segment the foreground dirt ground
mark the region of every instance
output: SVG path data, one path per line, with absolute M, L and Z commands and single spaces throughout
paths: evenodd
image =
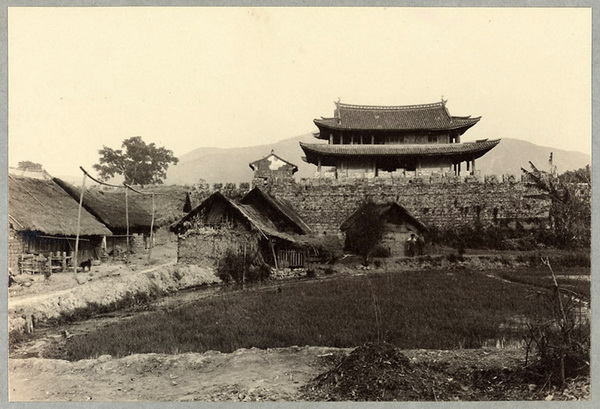
M 327 359 L 335 350 L 331 348 L 309 347 L 293 347 L 281 349 L 243 349 L 227 354 L 210 351 L 202 354 L 190 353 L 175 355 L 153 354 L 133 355 L 119 359 L 113 359 L 109 356 L 102 356 L 97 359 L 73 362 L 35 358 L 9 360 L 9 397 L 11 401 L 256 401 L 291 401 L 300 399 L 300 387 L 326 367 Z
M 177 355 L 150 354 L 134 355 L 118 359 L 103 355 L 97 359 L 74 362 L 35 358 L 9 360 L 9 389 L 11 401 L 228 401 L 289 401 L 302 400 L 301 387 L 330 366 L 332 356 L 337 353 L 347 354 L 350 350 L 316 347 L 291 347 L 276 349 L 241 349 L 229 354 L 209 351 L 203 354 L 188 353 Z M 414 360 L 446 361 L 455 365 L 467 356 L 480 367 L 497 366 L 502 361 L 501 366 L 512 365 L 521 357 L 519 351 L 509 350 L 491 352 L 483 349 L 464 351 L 408 351 L 407 356 Z
M 242 349 L 227 354 L 214 351 L 168 355 L 162 354 L 139 354 L 116 359 L 107 355 L 93 359 L 74 362 L 39 358 L 9 359 L 9 401 L 167 401 L 171 402 L 212 401 L 245 402 L 268 401 L 294 401 L 311 400 L 315 397 L 305 388 L 313 378 L 336 365 L 343 356 L 347 356 L 353 350 L 323 347 L 295 347 L 268 349 Z M 542 390 L 535 385 L 502 386 L 504 380 L 500 374 L 523 364 L 523 350 L 483 348 L 482 349 L 441 351 L 431 350 L 402 351 L 413 363 L 430 364 L 445 367 L 444 374 L 454 374 L 458 377 L 470 376 L 477 372 L 492 371 L 500 376 L 491 376 L 486 383 L 471 391 L 469 386 L 462 386 L 461 397 L 468 396 L 472 400 L 586 400 L 590 398 L 589 379 L 572 381 L 562 390 Z

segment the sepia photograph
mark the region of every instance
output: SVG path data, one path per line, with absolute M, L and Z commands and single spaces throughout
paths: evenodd
M 592 7 L 147 7 L 7 7 L 7 150 L 5 232 L 7 323 L 7 402 L 170 402 L 392 402 L 591 401 L 592 185 Z

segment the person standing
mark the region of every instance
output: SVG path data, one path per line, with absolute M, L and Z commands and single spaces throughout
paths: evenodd
M 407 256 L 412 258 L 415 254 L 416 246 L 416 240 L 415 235 L 413 232 L 407 240 L 406 251 Z

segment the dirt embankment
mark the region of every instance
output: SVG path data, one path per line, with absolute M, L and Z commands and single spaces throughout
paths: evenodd
M 151 298 L 157 295 L 169 293 L 198 286 L 219 283 L 220 281 L 211 269 L 188 265 L 177 264 L 170 262 L 131 274 L 107 276 L 97 280 L 88 281 L 85 274 L 81 273 L 76 275 L 79 286 L 68 289 L 9 300 L 8 310 L 9 314 L 9 334 L 16 332 L 31 332 L 33 327 L 49 320 L 70 315 L 79 310 L 93 307 L 108 307 L 112 305 L 116 306 L 125 299 L 133 297 Z

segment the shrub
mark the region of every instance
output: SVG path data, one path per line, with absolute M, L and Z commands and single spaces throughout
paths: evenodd
M 244 255 L 236 252 L 229 248 L 223 257 L 219 262 L 217 266 L 217 274 L 220 279 L 226 283 L 234 281 L 238 283 L 261 281 L 270 277 L 270 267 L 265 263 L 257 252 Z
M 544 317 L 536 322 L 528 324 L 530 332 L 527 342 L 527 359 L 532 351 L 536 354 L 537 360 L 531 367 L 537 374 L 544 378 L 544 385 L 556 385 L 563 386 L 566 378 L 573 378 L 581 375 L 588 376 L 590 369 L 590 349 L 591 343 L 589 322 L 578 313 L 580 302 L 573 297 L 570 292 L 566 293 L 558 284 L 550 263 L 547 257 L 544 262 L 550 270 L 554 283 L 553 291 L 545 295 L 540 301 L 545 312 Z
M 464 261 L 464 256 L 463 258 L 462 254 L 451 253 L 446 256 L 446 257 L 449 262 L 454 263 L 461 261 Z
M 322 236 L 318 236 L 308 237 L 303 239 L 304 244 L 309 251 L 310 255 L 322 263 L 332 263 L 341 258 L 344 253 L 340 239 L 335 235 L 324 235 Z
M 367 263 L 369 257 L 374 249 L 378 244 L 382 237 L 385 225 L 385 221 L 381 216 L 377 206 L 374 202 L 368 201 L 364 201 L 360 206 L 353 221 L 348 227 L 346 231 L 346 236 L 345 249 L 353 252 L 363 257 L 364 262 Z
M 445 229 L 436 228 L 435 226 L 431 227 L 428 235 L 430 242 L 450 246 L 456 248 L 459 254 L 464 253 L 464 248 L 479 249 L 516 250 L 533 250 L 538 248 L 538 244 L 535 231 L 528 231 L 521 229 L 513 229 L 506 226 L 484 225 L 477 221 L 475 224 L 458 226 Z
M 390 250 L 387 248 L 381 245 L 376 245 L 371 251 L 369 255 L 372 257 L 380 257 L 385 258 L 390 256 Z

